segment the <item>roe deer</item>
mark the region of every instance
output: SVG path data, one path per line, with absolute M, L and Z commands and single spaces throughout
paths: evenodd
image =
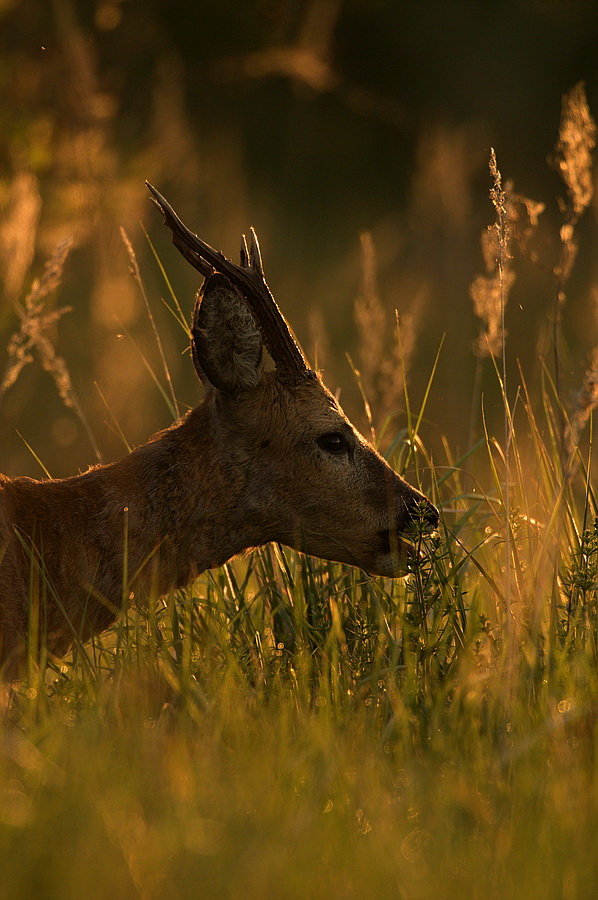
M 191 330 L 192 361 L 206 391 L 202 404 L 117 463 L 95 466 L 82 474 L 62 479 L 10 478 L 0 475 L 0 657 L 6 672 L 15 671 L 28 636 L 30 608 L 38 609 L 38 629 L 53 657 L 64 655 L 75 639 L 84 640 L 110 625 L 125 606 L 187 584 L 204 570 L 219 566 L 242 551 L 274 540 L 320 557 L 359 566 L 373 574 L 396 576 L 405 573 L 405 561 L 413 548 L 405 536 L 414 517 L 421 517 L 429 531 L 438 525 L 438 513 L 432 503 L 400 477 L 354 428 L 315 371 L 309 368 L 265 282 L 257 238 L 252 230 L 249 250 L 243 237 L 240 267 L 190 233 L 164 198 L 147 184 L 180 252 L 206 277 L 195 304 Z M 264 370 L 264 343 L 274 362 L 274 371 Z

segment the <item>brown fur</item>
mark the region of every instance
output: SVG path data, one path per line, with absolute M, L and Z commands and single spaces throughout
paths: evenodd
M 263 372 L 261 339 L 240 295 L 223 276 L 213 275 L 206 283 L 196 305 L 191 341 L 197 372 L 208 390 L 203 404 L 118 462 L 66 479 L 40 481 L 0 476 L 0 658 L 9 666 L 16 664 L 28 634 L 32 604 L 40 610 L 40 626 L 50 652 L 60 657 L 77 638 L 84 640 L 107 627 L 124 607 L 186 584 L 207 568 L 216 567 L 248 548 L 277 541 L 321 557 L 360 566 L 368 572 L 391 576 L 404 573 L 407 546 L 400 538 L 421 503 L 433 528 L 438 516 L 429 501 L 396 474 L 352 425 L 314 371 L 297 385 L 283 384 L 275 372 Z M 331 452 L 317 443 L 320 436 L 341 434 L 347 452 Z

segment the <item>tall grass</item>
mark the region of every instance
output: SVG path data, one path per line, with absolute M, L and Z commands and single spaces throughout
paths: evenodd
M 108 897 L 321 898 L 594 897 L 598 886 L 598 728 L 598 520 L 592 480 L 594 381 L 590 369 L 575 409 L 565 410 L 555 375 L 546 366 L 538 402 L 520 372 L 509 373 L 520 389 L 508 406 L 504 367 L 491 370 L 502 390 L 507 426 L 500 440 L 482 426 L 482 438 L 458 458 L 445 438 L 443 458 L 432 458 L 419 435 L 435 369 L 418 409 L 405 386 L 406 425 L 386 451 L 393 465 L 433 496 L 443 513 L 439 536 L 428 538 L 415 526 L 416 554 L 407 579 L 387 580 L 271 545 L 200 577 L 189 591 L 174 593 L 122 616 L 114 627 L 61 661 L 40 666 L 33 649 L 24 679 L 14 684 L 0 734 L 0 898 Z
M 192 588 L 123 617 L 114 628 L 42 675 L 34 663 L 15 691 L 2 728 L 0 808 L 1 897 L 236 896 L 333 897 L 591 896 L 597 880 L 598 786 L 595 773 L 598 640 L 598 534 L 586 460 L 566 486 L 560 483 L 560 445 L 550 429 L 554 399 L 546 389 L 547 441 L 531 408 L 521 411 L 521 428 L 531 431 L 536 477 L 525 470 L 514 428 L 510 521 L 505 514 L 503 448 L 488 436 L 476 452 L 486 454 L 493 481 L 488 492 L 463 488 L 461 460 L 430 466 L 416 432 L 409 433 L 393 460 L 400 469 L 413 448 L 445 512 L 441 538 L 423 541 L 408 580 L 387 581 L 271 545 L 199 579 Z M 512 534 L 512 603 L 507 607 L 504 543 L 508 526 Z

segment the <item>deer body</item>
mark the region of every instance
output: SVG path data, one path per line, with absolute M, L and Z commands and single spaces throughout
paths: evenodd
M 399 477 L 350 423 L 333 396 L 304 361 L 288 332 L 272 339 L 252 305 L 250 289 L 236 290 L 218 254 L 217 267 L 227 275 L 209 274 L 197 299 L 192 328 L 192 350 L 196 369 L 206 389 L 205 402 L 122 460 L 67 479 L 40 481 L 0 476 L 0 662 L 14 667 L 27 639 L 33 599 L 48 650 L 57 657 L 65 653 L 76 637 L 83 640 L 107 627 L 124 607 L 189 583 L 200 571 L 220 565 L 242 551 L 274 540 L 318 556 L 360 566 L 372 573 L 391 576 L 404 573 L 409 546 L 403 535 L 414 515 L 421 513 L 434 528 L 438 513 L 425 497 Z M 268 340 L 277 370 L 265 372 L 262 336 Z M 248 255 L 242 256 L 246 270 L 252 268 Z M 160 207 L 175 215 L 161 197 Z

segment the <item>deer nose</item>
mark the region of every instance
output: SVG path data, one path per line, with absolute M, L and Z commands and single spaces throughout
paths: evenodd
M 438 526 L 440 517 L 438 509 L 426 498 L 422 496 L 416 497 L 404 502 L 407 508 L 407 513 L 413 522 L 421 522 L 425 527 L 427 531 L 434 531 Z
M 426 501 L 425 508 L 423 514 L 423 518 L 426 524 L 429 526 L 430 530 L 436 530 L 439 524 L 440 516 L 439 511 L 430 501 Z

